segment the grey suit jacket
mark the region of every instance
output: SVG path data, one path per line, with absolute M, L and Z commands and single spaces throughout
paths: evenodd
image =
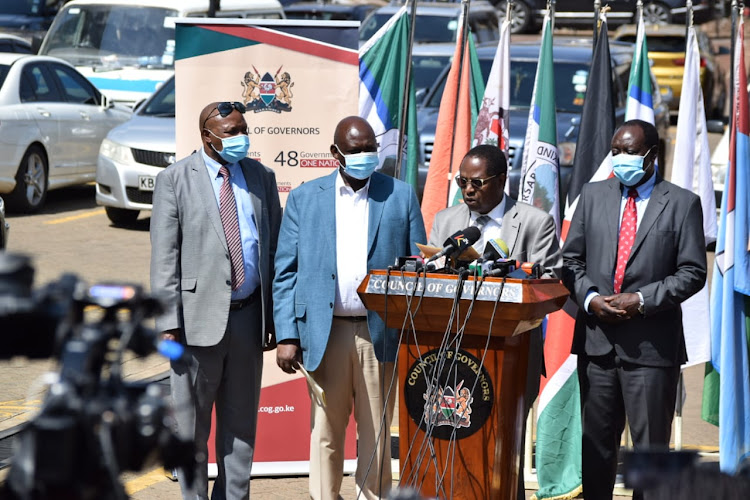
M 223 338 L 227 325 L 231 295 L 231 267 L 226 240 L 213 189 L 200 150 L 168 167 L 157 175 L 151 220 L 151 292 L 166 299 L 170 305 L 166 312 L 156 320 L 156 329 L 162 331 L 177 328 L 182 328 L 184 343 L 195 346 L 214 346 Z M 271 285 L 273 276 L 273 265 L 281 218 L 281 210 L 274 172 L 256 161 L 245 158 L 240 163 L 251 196 L 259 238 L 259 270 L 263 314 L 259 332 L 254 331 L 259 325 L 248 325 L 248 329 L 266 339 L 265 333 L 273 330 Z
M 539 263 L 545 268 L 545 278 L 559 278 L 562 265 L 562 258 L 554 220 L 550 215 L 542 210 L 527 204 L 516 201 L 506 196 L 506 200 L 501 233 L 502 238 L 508 246 L 511 258 L 523 261 Z M 467 206 L 463 203 L 442 210 L 436 214 L 429 239 L 429 245 L 442 247 L 444 241 L 454 233 L 470 225 L 470 212 Z
M 615 178 L 607 180 L 584 185 L 563 249 L 564 266 L 563 281 L 580 309 L 577 316 L 572 353 L 594 356 L 607 354 L 613 350 L 621 359 L 645 366 L 671 366 L 682 364 L 686 359 L 680 304 L 703 287 L 706 277 L 706 255 L 700 199 L 694 194 L 662 179 L 657 179 L 635 239 L 625 272 L 622 293 L 640 291 L 644 299 L 644 315 L 616 324 L 605 324 L 582 309 L 588 291 L 593 289 L 604 295 L 613 295 L 613 276 L 617 252 L 621 195 L 620 182 Z

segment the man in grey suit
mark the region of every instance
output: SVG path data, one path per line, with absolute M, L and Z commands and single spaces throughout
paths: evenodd
M 278 342 L 277 363 L 286 373 L 294 373 L 301 362 L 326 393 L 327 405 L 324 409 L 312 402 L 311 409 L 310 497 L 316 500 L 338 500 L 343 474 L 345 430 L 353 408 L 358 432 L 358 460 L 355 478 L 357 489 L 365 499 L 386 498 L 391 485 L 390 448 L 389 432 L 396 389 L 392 383 L 399 331 L 386 326 L 376 312 L 366 310 L 355 290 L 370 270 L 387 268 L 400 256 L 416 254 L 416 243 L 425 241 L 424 225 L 414 189 L 405 183 L 374 171 L 378 164 L 376 137 L 370 125 L 361 117 L 351 116 L 339 121 L 330 150 L 341 167 L 327 176 L 308 182 L 290 192 L 281 226 L 274 284 L 275 323 Z
M 430 245 L 442 247 L 445 241 L 455 232 L 470 226 L 478 226 L 483 235 L 474 246 L 481 255 L 488 240 L 502 239 L 508 247 L 509 257 L 522 261 L 538 263 L 544 268 L 544 278 L 559 278 L 562 260 L 556 227 L 553 218 L 546 212 L 533 206 L 519 202 L 505 196 L 503 191 L 507 175 L 507 162 L 504 154 L 497 146 L 480 145 L 471 149 L 462 160 L 456 182 L 461 190 L 464 203 L 449 207 L 436 213 L 429 240 Z M 530 345 L 525 394 L 525 410 L 527 414 L 538 394 L 541 374 L 545 373 L 544 364 L 542 334 L 541 327 L 529 331 Z M 519 473 L 518 498 L 525 498 L 523 471 L 522 467 Z
M 244 117 L 245 107 L 240 103 L 221 102 L 206 105 L 198 122 L 203 148 L 160 172 L 156 180 L 151 221 L 151 290 L 169 301 L 169 309 L 157 320 L 156 327 L 167 338 L 181 342 L 186 348 L 187 362 L 172 364 L 171 386 L 179 435 L 195 440 L 197 464 L 194 484 L 190 488 L 182 472 L 178 473 L 183 499 L 207 499 L 207 442 L 210 430 L 212 406 L 216 407 L 216 452 L 218 471 L 212 494 L 213 499 L 247 499 L 254 446 L 262 367 L 262 350 L 274 346 L 271 291 L 273 264 L 281 218 L 281 210 L 274 172 L 246 156 L 249 146 L 248 127 Z
M 665 181 L 655 170 L 659 139 L 655 126 L 640 120 L 631 120 L 620 126 L 612 140 L 614 178 L 584 185 L 563 250 L 563 281 L 578 307 L 572 352 L 578 355 L 578 372 L 582 403 L 583 447 L 582 464 L 584 493 L 587 499 L 612 499 L 620 440 L 627 416 L 635 449 L 668 449 L 680 367 L 687 360 L 680 304 L 703 287 L 706 276 L 706 256 L 700 199 L 694 194 Z

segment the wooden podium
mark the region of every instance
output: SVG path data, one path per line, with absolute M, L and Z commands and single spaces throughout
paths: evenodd
M 399 453 L 401 469 L 401 486 L 413 486 L 424 496 L 445 499 L 516 499 L 525 406 L 524 396 L 530 337 L 524 333 L 540 324 L 545 315 L 561 308 L 569 293 L 557 279 L 512 279 L 492 278 L 464 281 L 457 307 L 453 308 L 459 282 L 458 276 L 434 273 L 420 274 L 396 271 L 374 270 L 363 281 L 357 291 L 368 310 L 377 311 L 389 327 L 401 330 L 406 325 L 398 355 L 399 397 Z M 457 350 L 455 341 L 448 350 L 441 347 L 449 322 L 453 325 L 447 338 L 456 340 L 458 331 L 463 327 L 463 333 Z

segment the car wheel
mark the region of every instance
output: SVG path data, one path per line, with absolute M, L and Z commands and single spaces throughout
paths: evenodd
M 44 151 L 41 147 L 33 145 L 26 152 L 19 166 L 16 176 L 16 185 L 8 200 L 10 205 L 15 209 L 21 212 L 30 213 L 38 211 L 42 206 L 46 198 L 48 186 L 48 167 L 46 155 Z
M 115 225 L 129 225 L 134 223 L 137 219 L 139 214 L 139 210 L 131 210 L 112 207 L 105 207 L 106 214 L 110 221 Z
M 511 14 L 511 34 L 524 33 L 532 29 L 534 23 L 533 14 L 530 7 L 522 1 L 518 0 L 513 2 Z M 507 1 L 502 1 L 497 3 L 498 14 L 501 21 L 506 17 Z
M 663 4 L 656 2 L 648 2 L 643 7 L 643 18 L 645 24 L 667 24 L 671 23 L 671 14 L 669 8 Z

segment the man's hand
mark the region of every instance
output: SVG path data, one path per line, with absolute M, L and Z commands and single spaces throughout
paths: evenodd
M 606 323 L 616 323 L 622 321 L 627 311 L 624 310 L 617 307 L 611 303 L 614 298 L 619 296 L 605 296 L 599 295 L 594 297 L 589 304 L 589 309 L 597 318 Z M 638 300 L 637 294 L 635 299 Z
M 285 340 L 277 344 L 277 364 L 286 373 L 294 374 L 302 361 L 301 351 L 298 340 Z
M 181 334 L 181 329 L 177 328 L 162 332 L 161 337 L 162 340 L 170 340 L 176 342 L 180 342 Z
M 640 314 L 638 311 L 640 304 L 640 298 L 637 293 L 623 293 L 607 297 L 605 299 L 611 307 L 624 311 L 624 314 L 621 315 L 622 319 L 629 319 Z

